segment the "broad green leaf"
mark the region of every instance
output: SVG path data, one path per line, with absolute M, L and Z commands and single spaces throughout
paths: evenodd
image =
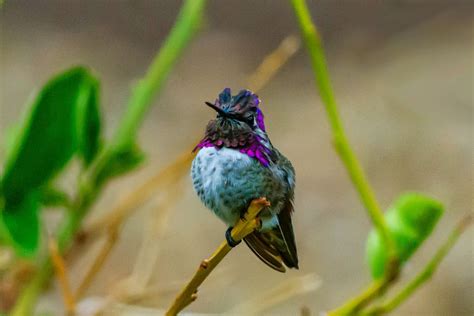
M 16 138 L 19 133 L 20 129 L 20 127 L 18 124 L 14 124 L 5 129 L 6 130 L 2 140 L 2 149 L 4 153 L 8 154 L 13 146 Z
M 38 192 L 31 192 L 26 196 L 24 197 L 21 203 L 11 204 L 7 201 L 5 203 L 4 209 L 0 211 L 0 229 L 4 238 L 16 251 L 20 256 L 30 256 L 34 254 L 38 248 L 40 238 L 38 212 L 39 207 Z
M 136 145 L 132 145 L 116 152 L 115 153 L 104 166 L 97 175 L 95 180 L 97 185 L 99 186 L 104 183 L 111 178 L 119 176 L 131 171 L 136 168 L 145 160 L 145 156 L 142 150 Z
M 78 104 L 77 120 L 78 150 L 86 166 L 90 164 L 95 157 L 99 149 L 100 145 L 101 119 L 99 103 L 99 82 L 96 80 L 91 80 L 91 88 L 87 97 L 87 102 L 82 102 Z
M 0 245 L 7 243 L 8 238 L 8 234 L 1 222 L 0 220 Z M 4 210 L 5 202 L 4 198 L 0 194 L 0 217 Z
M 20 203 L 23 197 L 31 190 L 35 189 L 52 178 L 69 160 L 77 148 L 78 138 L 76 127 L 77 107 L 84 107 L 83 103 L 87 102 L 93 86 L 94 81 L 85 68 L 78 67 L 67 71 L 55 77 L 46 84 L 33 101 L 29 114 L 16 138 L 12 149 L 8 155 L 2 183 L 3 192 L 8 202 Z
M 402 264 L 407 261 L 416 250 L 431 233 L 443 213 L 443 205 L 437 201 L 419 194 L 413 193 L 409 193 L 401 196 L 385 214 L 388 228 L 395 243 L 397 253 Z M 388 254 L 384 244 L 381 239 L 380 234 L 373 229 L 369 234 L 366 247 L 367 251 L 367 259 L 373 278 L 379 278 L 383 276 Z

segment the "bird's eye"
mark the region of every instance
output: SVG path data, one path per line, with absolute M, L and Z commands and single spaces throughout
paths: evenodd
M 252 126 L 254 122 L 254 118 L 253 115 L 247 115 L 243 117 L 242 120 L 243 121 L 249 125 Z

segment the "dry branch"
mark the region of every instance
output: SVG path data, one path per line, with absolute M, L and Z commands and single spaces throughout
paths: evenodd
M 118 239 L 118 231 L 116 230 L 109 229 L 104 245 L 103 245 L 91 266 L 80 283 L 76 291 L 75 296 L 78 299 L 82 298 L 91 284 L 93 280 L 102 267 L 112 250 L 115 244 Z
M 278 47 L 264 58 L 253 74 L 248 77 L 248 88 L 253 91 L 256 92 L 262 89 L 275 75 L 278 71 L 288 60 L 292 56 L 299 50 L 301 43 L 300 38 L 295 35 L 289 35 L 282 40 Z
M 159 257 L 161 244 L 160 242 L 167 230 L 166 229 L 173 205 L 178 201 L 182 190 L 183 181 L 178 181 L 167 187 L 167 195 L 163 197 L 153 209 L 153 216 L 149 219 L 148 226 L 144 233 L 141 245 L 136 258 L 132 272 L 127 278 L 121 280 L 114 285 L 113 296 L 123 302 L 129 302 L 131 299 L 142 296 L 146 293 L 148 284 L 150 280 Z M 181 180 L 181 178 L 176 179 Z
M 300 295 L 314 291 L 319 288 L 322 282 L 318 276 L 314 274 L 307 274 L 307 275 L 291 278 L 284 281 L 280 284 L 257 296 L 252 298 L 248 301 L 240 304 L 236 306 L 226 313 L 226 315 L 245 315 L 249 316 L 256 315 L 261 315 L 265 311 L 294 297 Z
M 190 151 L 181 154 L 178 158 L 163 169 L 159 171 L 145 182 L 123 198 L 110 212 L 92 222 L 82 233 L 87 237 L 93 235 L 101 231 L 105 228 L 109 227 L 113 229 L 119 229 L 124 220 L 133 213 L 133 211 L 151 198 L 160 187 L 166 187 L 171 183 L 179 180 L 188 170 L 194 156 Z
M 67 313 L 67 315 L 75 315 L 75 307 L 76 305 L 74 296 L 72 292 L 64 260 L 60 254 L 58 249 L 57 242 L 53 239 L 49 239 L 48 245 L 48 249 L 51 257 L 52 263 L 62 291 L 64 303 Z
M 160 187 L 174 188 L 177 182 L 182 178 L 183 174 L 188 168 L 194 156 L 190 153 L 185 153 L 169 165 L 160 171 L 119 202 L 115 208 L 110 212 L 92 223 L 82 234 L 88 238 L 100 232 L 105 228 L 107 233 L 107 239 L 85 276 L 81 282 L 76 293 L 77 297 L 82 297 L 105 262 L 119 238 L 119 232 L 123 223 L 132 213 L 136 209 L 152 197 Z
M 203 260 L 193 277 L 176 298 L 174 302 L 167 312 L 165 316 L 174 316 L 197 298 L 197 292 L 198 288 L 222 260 L 232 249 L 225 240 L 211 256 L 210 258 Z M 264 207 L 270 206 L 270 203 L 264 198 L 262 198 L 253 200 L 243 218 L 241 218 L 232 230 L 231 235 L 235 241 L 239 241 L 259 227 L 261 223 L 257 216 Z

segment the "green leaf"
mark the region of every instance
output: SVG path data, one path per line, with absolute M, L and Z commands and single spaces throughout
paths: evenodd
M 135 144 L 122 149 L 115 151 L 113 155 L 99 172 L 96 177 L 96 185 L 100 186 L 100 185 L 104 183 L 111 178 L 119 176 L 131 171 L 138 167 L 145 159 L 145 155 L 141 149 Z
M 45 187 L 41 188 L 40 193 L 40 203 L 45 206 L 51 207 L 64 206 L 68 207 L 71 203 L 69 196 L 64 192 L 56 188 L 51 185 L 46 185 Z
M 8 154 L 13 146 L 16 138 L 19 133 L 21 127 L 17 124 L 12 124 L 11 126 L 7 127 L 5 132 L 4 137 L 2 140 L 2 149 L 8 156 Z
M 12 204 L 10 201 L 5 203 L 4 209 L 0 210 L 0 229 L 2 237 L 6 239 L 6 242 L 12 246 L 20 256 L 30 256 L 34 255 L 39 246 L 40 233 L 38 214 L 39 205 L 38 194 L 37 192 L 31 192 L 19 204 Z
M 52 178 L 69 160 L 77 148 L 78 139 L 76 125 L 77 107 L 84 107 L 83 103 L 87 102 L 95 81 L 84 67 L 75 67 L 55 77 L 47 83 L 34 100 L 27 118 L 15 140 L 14 145 L 8 156 L 2 183 L 3 193 L 6 199 L 12 202 L 19 203 L 28 192 L 35 189 Z
M 390 208 L 385 215 L 389 231 L 395 243 L 397 254 L 402 264 L 407 261 L 423 242 L 431 233 L 443 213 L 443 207 L 441 203 L 428 197 L 414 193 L 409 193 L 401 196 Z M 373 229 L 369 234 L 366 245 L 367 253 L 367 259 L 373 278 L 379 278 L 383 276 L 388 257 L 387 251 L 379 233 Z
M 100 147 L 101 117 L 99 103 L 99 82 L 94 79 L 91 82 L 91 86 L 87 98 L 87 102 L 82 102 L 78 105 L 77 120 L 78 150 L 83 160 L 85 166 L 89 165 L 95 157 Z

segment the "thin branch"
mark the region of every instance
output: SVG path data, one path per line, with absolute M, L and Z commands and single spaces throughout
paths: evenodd
M 248 79 L 248 88 L 255 92 L 260 91 L 275 75 L 278 71 L 300 48 L 300 38 L 294 35 L 289 35 L 283 39 L 277 48 L 265 57 L 253 73 Z
M 121 201 L 117 205 L 111 212 L 98 219 L 87 228 L 82 234 L 88 238 L 96 234 L 106 228 L 107 235 L 107 239 L 82 281 L 76 293 L 77 297 L 82 297 L 94 278 L 103 266 L 119 238 L 120 229 L 123 223 L 133 211 L 153 196 L 160 187 L 175 188 L 177 183 L 182 177 L 182 173 L 188 169 L 194 155 L 186 153 L 152 177 L 128 195 Z M 170 200 L 168 196 L 167 201 L 167 205 L 169 205 Z
M 182 289 L 182 285 L 188 281 L 186 280 L 178 280 L 166 283 L 160 282 L 148 285 L 139 293 L 136 291 L 128 291 L 128 293 L 120 293 L 114 292 L 109 295 L 112 301 L 116 301 L 118 299 L 120 302 L 132 304 L 143 304 L 148 305 L 156 302 L 156 298 L 159 297 L 170 296 Z M 228 277 L 229 267 L 222 267 L 222 268 L 213 272 L 214 285 L 215 287 L 215 281 L 222 281 L 220 285 L 223 287 L 227 286 L 233 282 L 233 277 Z M 133 284 L 133 280 L 129 279 L 132 281 L 128 283 L 130 287 L 138 287 Z
M 166 232 L 169 216 L 174 204 L 178 201 L 181 194 L 183 181 L 178 181 L 167 187 L 168 193 L 157 205 L 153 207 L 153 217 L 148 220 L 148 229 L 145 230 L 140 248 L 137 255 L 132 272 L 128 277 L 119 281 L 114 287 L 113 291 L 118 299 L 122 301 L 126 301 L 130 298 L 141 296 L 146 292 L 148 284 L 151 278 L 160 254 L 161 240 Z
M 226 242 L 223 242 L 214 253 L 211 257 L 202 261 L 198 269 L 193 277 L 176 298 L 174 302 L 167 312 L 165 316 L 173 316 L 177 314 L 197 298 L 197 292 L 198 288 L 222 260 L 232 249 Z M 238 221 L 238 222 L 232 230 L 231 235 L 234 240 L 239 241 L 259 227 L 261 223 L 257 216 L 264 207 L 270 206 L 270 203 L 264 198 L 263 198 L 253 200 L 243 218 Z
M 335 309 L 331 311 L 326 314 L 328 316 L 335 316 L 350 315 L 355 313 L 360 310 L 368 304 L 373 300 L 381 295 L 394 280 L 389 283 L 388 279 L 382 278 L 374 281 L 365 289 L 361 293 L 354 297 L 346 301 L 342 306 Z
M 138 305 L 116 302 L 98 301 L 90 298 L 82 302 L 81 303 L 78 309 L 81 315 L 96 316 L 155 316 L 164 315 L 166 311 L 164 309 Z M 184 312 L 186 313 L 180 313 L 180 316 L 221 316 L 220 314 L 204 313 Z M 102 306 L 106 306 L 106 309 L 102 308 Z
M 76 303 L 75 298 L 72 292 L 67 272 L 64 261 L 61 255 L 60 255 L 56 241 L 54 239 L 50 239 L 48 243 L 48 248 L 55 272 L 59 282 L 63 295 L 64 304 L 68 315 L 74 315 Z
M 249 316 L 254 315 L 262 315 L 264 311 L 265 311 L 294 297 L 314 291 L 320 287 L 322 282 L 318 276 L 314 274 L 308 274 L 303 276 L 290 278 L 284 281 L 280 284 L 263 293 L 251 298 L 248 302 L 241 303 L 230 310 L 224 315 L 245 315 Z
M 85 228 L 82 233 L 87 238 L 96 234 L 106 228 L 109 230 L 116 230 L 120 228 L 125 219 L 129 217 L 136 209 L 155 195 L 158 189 L 167 187 L 174 182 L 179 180 L 188 171 L 194 156 L 191 152 L 186 151 L 166 167 L 162 169 L 128 194 L 113 207 L 111 211 L 95 220 Z
M 433 257 L 418 275 L 416 276 L 402 289 L 392 298 L 382 305 L 373 307 L 362 315 L 371 316 L 382 315 L 391 312 L 412 295 L 417 289 L 431 278 L 444 258 L 456 243 L 459 238 L 463 233 L 472 224 L 473 218 L 471 213 L 462 219 L 456 226 L 450 234 L 447 240 L 438 249 Z
M 81 299 L 84 295 L 92 283 L 93 280 L 102 267 L 112 250 L 115 244 L 118 239 L 118 231 L 114 230 L 109 230 L 104 244 L 100 250 L 93 263 L 89 269 L 80 283 L 76 291 L 75 296 L 77 299 Z

